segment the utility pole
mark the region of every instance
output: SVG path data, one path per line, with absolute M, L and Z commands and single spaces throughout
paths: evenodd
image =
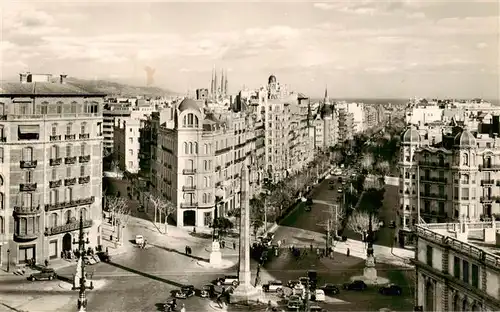
M 89 239 L 85 240 L 84 236 L 83 217 L 83 210 L 80 211 L 79 237 L 78 241 L 74 241 L 73 244 L 79 244 L 79 250 L 80 255 L 79 263 L 80 267 L 77 267 L 77 276 L 80 272 L 80 279 L 79 293 L 78 304 L 77 304 L 79 312 L 85 312 L 87 305 L 86 291 L 87 287 L 86 284 L 85 261 L 86 250 L 85 249 L 85 244 L 89 244 Z M 92 281 L 89 289 L 93 289 Z

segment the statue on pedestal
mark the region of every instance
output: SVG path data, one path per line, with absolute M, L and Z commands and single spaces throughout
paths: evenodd
M 369 218 L 369 226 L 367 238 L 368 243 L 367 254 L 367 258 L 365 264 L 364 273 L 364 277 L 369 280 L 376 280 L 377 278 L 377 272 L 375 268 L 375 261 L 373 245 L 373 236 L 372 215 L 370 211 Z

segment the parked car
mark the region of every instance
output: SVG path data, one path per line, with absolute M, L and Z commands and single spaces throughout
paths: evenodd
M 324 291 L 320 289 L 316 289 L 312 295 L 312 300 L 318 302 L 324 302 L 325 300 L 325 293 Z
M 144 239 L 143 235 L 136 235 L 135 238 L 135 243 L 138 245 L 142 245 L 144 243 Z
M 394 221 L 390 221 L 389 226 L 389 228 L 396 228 L 396 222 Z
M 145 207 L 142 205 L 140 205 L 137 209 L 138 212 L 144 212 L 145 211 Z
M 226 285 L 230 285 L 237 286 L 239 283 L 238 276 L 234 275 L 226 275 L 226 276 L 219 278 L 216 280 L 216 284 L 219 286 Z
M 325 312 L 327 311 L 319 306 L 313 305 L 315 306 L 310 306 L 309 310 L 307 311 L 310 312 Z
M 282 291 L 283 287 L 283 283 L 281 281 L 277 280 L 272 280 L 274 281 L 270 281 L 262 286 L 263 291 L 266 292 L 278 292 Z
M 57 277 L 57 275 L 54 269 L 52 268 L 41 268 L 43 269 L 39 272 L 32 273 L 28 278 L 28 280 L 32 281 L 51 280 L 56 279 Z
M 266 235 L 267 238 L 271 240 L 273 240 L 275 236 L 275 234 L 270 232 L 269 231 Z
M 338 193 L 343 193 L 343 189 L 342 188 L 338 188 Z
M 193 285 L 185 285 L 187 286 L 182 286 L 181 289 L 175 292 L 175 297 L 179 299 L 186 299 L 190 297 L 195 295 L 195 289 Z
M 295 286 L 295 285 L 300 284 L 300 281 L 296 280 L 289 280 L 287 284 L 287 288 L 288 287 L 293 289 Z
M 402 288 L 399 286 L 395 284 L 390 284 L 385 286 L 384 286 L 379 289 L 379 293 L 385 295 L 395 295 L 397 296 L 402 295 Z
M 309 284 L 310 280 L 310 278 L 308 277 L 299 277 L 299 281 L 303 286 L 307 286 Z
M 322 290 L 323 290 L 326 295 L 335 295 L 339 293 L 340 292 L 339 288 L 336 285 L 328 283 L 318 288 Z
M 310 212 L 311 210 L 311 206 L 307 205 L 306 205 L 304 209 L 306 212 Z
M 101 261 L 105 262 L 109 262 L 111 261 L 111 257 L 108 253 L 100 251 L 101 252 L 97 252 L 96 254 L 99 258 Z
M 215 295 L 215 289 L 214 285 L 210 284 L 205 284 L 207 285 L 203 285 L 201 289 L 200 296 L 203 298 L 213 298 Z
M 379 223 L 379 227 L 381 228 L 385 227 L 385 222 L 382 220 L 380 220 Z
M 343 288 L 346 290 L 354 290 L 361 291 L 366 289 L 367 287 L 367 286 L 363 281 L 359 280 L 355 280 L 347 284 L 346 282 L 343 286 Z
M 288 300 L 287 307 L 288 311 L 299 311 L 302 307 L 302 300 L 299 298 L 298 298 L 291 296 L 292 297 Z

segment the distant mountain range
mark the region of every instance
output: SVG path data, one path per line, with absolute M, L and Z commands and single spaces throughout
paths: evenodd
M 156 97 L 175 96 L 180 94 L 170 90 L 157 87 L 135 86 L 127 84 L 105 80 L 88 80 L 70 77 L 67 77 L 67 83 L 68 83 L 89 91 L 103 93 L 109 96 L 134 97 L 140 95 L 148 97 Z

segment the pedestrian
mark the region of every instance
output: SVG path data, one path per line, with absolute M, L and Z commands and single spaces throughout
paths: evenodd
M 311 253 L 313 250 L 313 246 L 314 245 L 310 244 L 310 249 Z
M 185 249 L 185 254 L 188 255 L 188 247 L 186 244 Z
M 236 249 L 236 243 L 237 242 L 233 241 L 233 249 Z
M 350 250 L 351 249 L 347 248 L 347 253 L 346 254 L 348 258 L 350 255 Z
M 223 239 L 221 242 L 222 248 L 225 248 L 225 242 Z
M 48 267 L 49 262 L 46 258 L 44 262 L 46 268 L 47 267 Z
M 182 312 L 186 312 L 185 304 L 183 302 L 182 307 L 180 311 Z

